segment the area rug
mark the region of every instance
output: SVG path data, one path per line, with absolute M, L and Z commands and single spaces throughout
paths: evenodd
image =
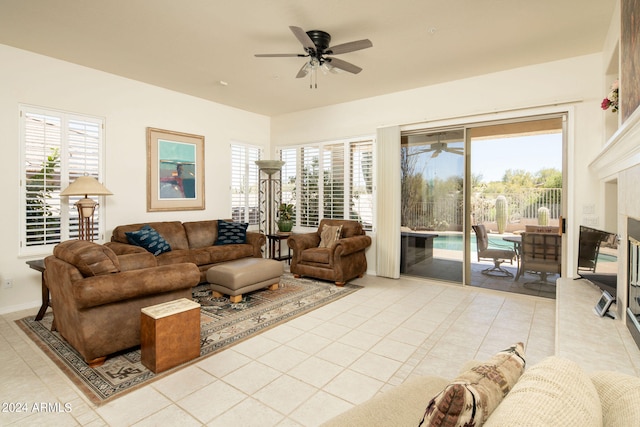
M 193 298 L 201 304 L 201 350 L 200 357 L 188 363 L 156 375 L 142 364 L 139 347 L 113 355 L 99 368 L 90 368 L 79 354 L 56 332 L 50 331 L 54 315 L 49 311 L 41 321 L 34 321 L 34 315 L 15 321 L 26 333 L 86 395 L 95 405 L 100 405 L 208 356 L 228 348 L 267 329 L 283 323 L 354 292 L 362 287 L 348 283 L 343 287 L 338 287 L 330 283 L 307 279 L 296 279 L 287 273 L 281 278 L 279 289 L 272 291 L 265 289 L 246 294 L 241 302 L 232 304 L 227 297 L 212 298 L 208 285 L 199 285 L 193 289 Z

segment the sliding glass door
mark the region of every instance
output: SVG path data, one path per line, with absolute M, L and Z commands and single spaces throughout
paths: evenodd
M 464 129 L 450 129 L 424 133 L 401 136 L 401 260 L 400 273 L 404 274 L 455 282 L 461 282 L 463 277 L 463 233 L 464 205 L 463 201 L 464 161 Z
M 520 272 L 518 268 L 520 259 L 519 237 L 528 225 L 543 225 L 560 228 L 563 209 L 563 163 L 565 114 L 556 114 L 499 122 L 470 124 L 456 128 L 405 131 L 401 135 L 401 239 L 400 274 L 408 275 L 511 291 L 535 279 L 530 272 Z M 492 248 L 506 251 L 496 258 L 480 256 L 479 251 L 486 242 Z M 486 240 L 475 233 L 479 227 L 487 233 Z M 538 294 L 530 290 L 522 293 Z

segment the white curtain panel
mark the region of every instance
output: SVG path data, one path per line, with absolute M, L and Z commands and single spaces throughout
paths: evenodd
M 400 277 L 400 260 L 401 188 L 400 151 L 401 132 L 399 126 L 377 128 L 376 158 L 377 162 L 377 204 L 376 208 L 377 214 L 377 260 L 377 275 L 396 279 Z

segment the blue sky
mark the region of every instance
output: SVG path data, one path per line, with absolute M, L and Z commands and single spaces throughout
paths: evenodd
M 548 134 L 490 140 L 472 141 L 472 174 L 482 174 L 484 182 L 488 182 L 501 180 L 506 169 L 522 169 L 532 173 L 535 173 L 544 168 L 555 168 L 562 171 L 562 134 Z
M 560 133 L 507 138 L 476 140 L 472 142 L 472 159 L 471 170 L 473 175 L 481 175 L 484 182 L 500 181 L 507 169 L 521 169 L 534 174 L 543 168 L 554 168 L 562 171 L 562 137 Z M 436 158 L 422 157 L 426 164 L 421 162 L 424 176 L 428 180 L 436 177 L 445 179 L 453 175 L 463 176 L 463 156 L 442 152 Z M 462 147 L 462 142 L 449 145 L 451 146 Z

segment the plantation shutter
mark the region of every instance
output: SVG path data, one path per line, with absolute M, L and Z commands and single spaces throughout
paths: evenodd
M 345 219 L 345 144 L 335 144 L 333 145 L 325 145 L 323 148 L 323 179 L 322 184 L 323 202 L 323 211 L 322 213 L 324 218 L 341 219 Z
M 280 150 L 280 160 L 285 162 L 281 170 L 281 199 L 282 203 L 292 204 L 296 205 L 296 209 L 294 209 L 293 221 L 296 221 L 297 204 L 295 200 L 297 169 L 297 151 L 294 147 Z
M 320 213 L 320 190 L 318 181 L 320 172 L 319 161 L 320 148 L 311 146 L 312 147 L 303 147 L 300 149 L 301 155 L 301 170 L 299 174 L 300 178 L 300 194 L 298 198 L 300 205 L 299 211 L 300 215 L 299 225 L 305 227 L 317 227 L 319 223 Z
M 362 141 L 360 142 L 351 142 L 350 147 L 350 184 L 349 191 L 350 195 L 349 218 L 361 222 L 365 230 L 373 230 L 373 216 L 374 212 L 373 197 L 373 141 Z
M 241 144 L 231 144 L 231 188 L 232 220 L 240 222 L 246 222 L 252 225 L 258 224 L 259 209 L 258 204 L 259 169 L 255 162 L 260 159 L 260 148 L 253 146 Z
M 78 237 L 78 214 L 74 205 L 80 197 L 61 198 L 60 192 L 79 176 L 88 175 L 100 180 L 100 170 L 103 123 L 102 119 L 75 115 L 58 111 L 22 106 L 20 115 L 22 180 L 21 185 L 21 238 L 20 251 L 22 255 L 40 254 L 50 252 L 54 245 L 64 240 Z M 94 215 L 95 225 L 94 232 L 97 236 L 101 228 L 100 209 Z

